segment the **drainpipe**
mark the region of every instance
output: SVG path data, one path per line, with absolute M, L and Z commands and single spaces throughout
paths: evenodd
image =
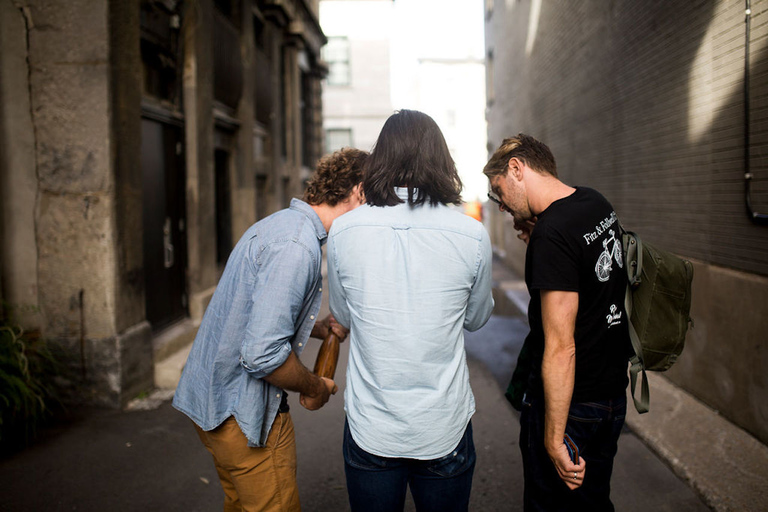
M 751 198 L 751 181 L 753 177 L 750 168 L 750 58 L 751 9 L 750 0 L 746 0 L 745 21 L 745 58 L 744 81 L 744 103 L 745 107 L 744 120 L 744 160 L 745 172 L 744 176 L 745 184 L 745 198 L 748 216 L 754 224 L 761 225 L 768 225 L 768 214 L 755 212 L 752 207 Z

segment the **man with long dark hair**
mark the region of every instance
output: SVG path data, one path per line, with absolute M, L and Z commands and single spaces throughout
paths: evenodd
M 296 476 L 297 465 L 293 423 L 289 411 L 286 390 L 300 393 L 300 404 L 310 410 L 320 409 L 337 389 L 333 381 L 312 374 L 298 359 L 309 337 L 325 338 L 330 328 L 343 340 L 347 331 L 328 317 L 319 323 L 316 318 L 320 308 L 322 291 L 321 252 L 331 225 L 336 218 L 362 204 L 362 169 L 367 153 L 351 148 L 345 148 L 321 159 L 304 195 L 304 201 L 293 199 L 289 207 L 259 221 L 248 229 L 234 248 L 201 324 L 173 400 L 173 406 L 191 418 L 203 444 L 212 455 L 225 494 L 224 511 L 298 512 L 300 507 Z
M 350 503 L 353 512 L 402 511 L 408 485 L 419 511 L 467 511 L 476 457 L 470 420 L 475 410 L 464 349 L 463 329 L 476 330 L 486 323 L 494 306 L 491 291 L 491 246 L 487 232 L 479 222 L 448 207 L 460 203 L 461 181 L 440 129 L 430 117 L 418 111 L 401 110 L 387 120 L 366 165 L 363 185 L 367 204 L 337 219 L 330 233 L 327 255 L 331 310 L 339 323 L 350 329 L 350 350 L 345 397 L 344 459 Z

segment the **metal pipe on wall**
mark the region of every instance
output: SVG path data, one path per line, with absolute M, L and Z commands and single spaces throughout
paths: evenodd
M 745 198 L 748 215 L 752 222 L 759 225 L 768 225 L 768 214 L 758 213 L 753 210 L 751 200 L 751 181 L 753 177 L 750 164 L 750 46 L 751 24 L 751 0 L 746 0 L 745 21 L 745 58 L 744 81 L 744 103 L 745 107 L 744 122 L 744 158 L 745 172 L 744 176 L 745 184 Z

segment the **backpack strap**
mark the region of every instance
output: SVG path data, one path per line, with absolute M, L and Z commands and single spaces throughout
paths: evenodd
M 630 337 L 635 353 L 630 359 L 630 367 L 629 371 L 632 397 L 637 411 L 640 415 L 649 411 L 649 387 L 643 361 L 641 356 L 642 350 L 639 339 L 631 320 L 628 324 Z M 636 395 L 636 388 L 638 373 L 642 373 L 641 391 L 639 401 Z M 630 296 L 630 292 L 628 289 L 627 296 Z
M 643 263 L 642 258 L 643 254 L 642 245 L 642 240 L 638 237 L 636 233 L 629 231 L 625 231 L 622 226 L 623 238 L 622 242 L 624 247 L 625 259 L 627 263 L 627 272 L 629 287 L 632 289 L 636 288 L 642 281 L 642 273 Z
M 632 289 L 640 285 L 642 272 L 642 241 L 634 232 L 626 231 L 621 227 L 623 234 L 622 239 L 628 278 L 628 283 L 625 295 L 625 310 L 627 315 L 629 335 L 635 354 L 630 359 L 630 367 L 629 371 L 632 397 L 637 411 L 641 414 L 649 412 L 649 387 L 642 357 L 643 352 L 639 337 L 631 321 L 632 303 Z M 636 397 L 636 391 L 637 377 L 640 372 L 642 376 L 640 399 Z

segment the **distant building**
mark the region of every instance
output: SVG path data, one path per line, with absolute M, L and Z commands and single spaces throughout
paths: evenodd
M 465 185 L 463 199 L 472 201 L 484 196 L 486 188 L 481 172 L 486 157 L 485 88 L 485 76 L 481 37 L 466 39 L 472 22 L 482 23 L 482 6 L 473 7 L 462 0 L 321 0 L 320 7 L 322 28 L 328 39 L 323 55 L 329 71 L 323 94 L 325 140 L 327 152 L 349 145 L 366 150 L 371 150 L 386 119 L 397 109 L 417 109 L 433 117 L 441 128 Z M 425 19 L 424 14 L 442 8 L 441 16 Z M 450 33 L 460 34 L 449 38 L 451 45 L 441 45 Z M 477 19 L 467 13 L 478 13 Z
M 446 59 L 425 57 L 418 60 L 416 108 L 427 113 L 435 119 L 442 131 L 463 181 L 464 189 L 462 196 L 465 201 L 475 202 L 486 197 L 487 182 L 481 172 L 486 160 L 487 127 L 485 119 L 485 64 L 481 58 L 456 58 Z
M 411 108 L 425 112 L 436 121 L 444 135 L 464 185 L 463 200 L 470 201 L 485 198 L 488 184 L 481 172 L 486 160 L 487 127 L 485 117 L 485 69 L 483 39 L 484 8 L 481 2 L 468 2 L 464 0 L 398 0 L 395 4 L 395 28 L 393 36 L 393 99 L 395 108 Z
M 545 141 L 555 153 L 559 172 L 566 183 L 596 187 L 612 202 L 625 227 L 666 249 L 691 259 L 695 268 L 692 315 L 695 323 L 679 362 L 665 375 L 768 444 L 768 223 L 768 108 L 768 43 L 765 20 L 768 15 L 768 0 L 751 0 L 751 31 L 745 21 L 745 3 L 721 0 L 694 3 L 617 1 L 549 2 L 540 0 L 486 1 L 487 110 L 489 151 L 496 149 L 503 138 L 523 131 Z M 495 213 L 491 228 L 493 241 L 510 265 L 523 272 L 524 246 L 515 237 L 511 219 Z
M 321 84 L 327 71 L 319 56 L 326 39 L 319 26 L 318 0 L 45 0 L 0 0 L 0 203 L 2 207 L 0 262 L 1 300 L 28 308 L 17 319 L 27 329 L 37 329 L 53 345 L 66 370 L 60 382 L 74 399 L 118 407 L 153 384 L 153 362 L 174 349 L 176 342 L 188 343 L 203 314 L 232 247 L 249 225 L 302 195 L 305 182 L 323 151 Z
M 320 5 L 320 21 L 323 31 L 328 38 L 328 43 L 322 53 L 329 70 L 323 93 L 323 105 L 325 140 L 325 152 L 331 152 L 344 147 L 354 147 L 367 151 L 371 150 L 386 119 L 392 114 L 390 50 L 393 24 L 393 0 L 321 0 Z

